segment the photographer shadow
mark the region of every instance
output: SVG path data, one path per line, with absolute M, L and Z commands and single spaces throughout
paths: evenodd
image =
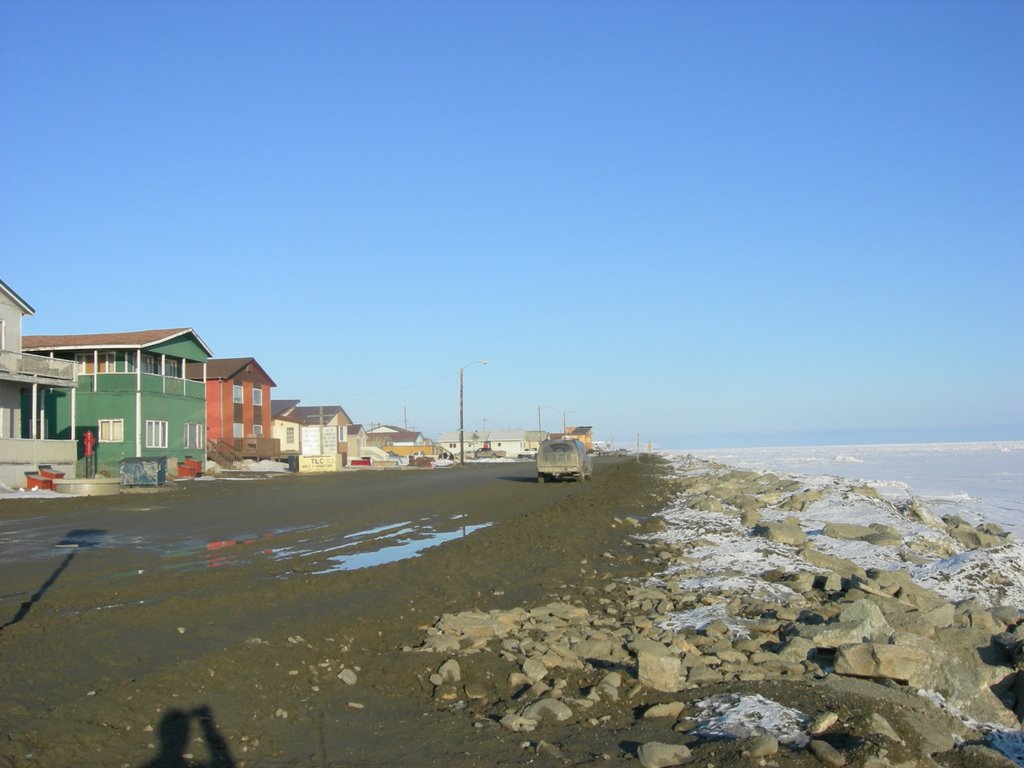
M 160 750 L 158 755 L 151 760 L 141 764 L 138 768 L 235 768 L 236 764 L 225 741 L 214 723 L 213 714 L 209 707 L 204 706 L 188 711 L 177 709 L 168 710 L 161 719 L 159 728 Z M 191 725 L 194 718 L 197 722 L 204 741 L 209 760 L 203 763 L 185 755 L 193 750 L 190 744 Z

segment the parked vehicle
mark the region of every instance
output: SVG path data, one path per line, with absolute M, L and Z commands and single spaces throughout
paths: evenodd
M 506 458 L 506 451 L 494 450 L 489 448 L 483 448 L 475 451 L 475 459 L 498 458 Z
M 538 483 L 543 483 L 548 479 L 574 478 L 580 481 L 592 476 L 592 459 L 581 441 L 570 439 L 544 440 L 540 445 L 536 459 Z

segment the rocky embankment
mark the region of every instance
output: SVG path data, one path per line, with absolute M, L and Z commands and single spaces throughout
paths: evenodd
M 650 578 L 619 580 L 607 569 L 603 587 L 566 588 L 549 602 L 532 608 L 442 614 L 407 651 L 437 655 L 428 685 L 437 706 L 468 715 L 465 727 L 522 735 L 522 747 L 555 763 L 581 764 L 634 761 L 647 768 L 681 765 L 808 765 L 886 767 L 1024 765 L 1020 724 L 1024 709 L 1024 626 L 1019 605 L 1000 604 L 1023 583 L 1019 545 L 995 525 L 972 526 L 957 517 L 938 518 L 918 500 L 893 503 L 871 487 L 834 479 L 814 486 L 795 478 L 736 470 L 689 457 L 679 462 L 655 525 L 616 518 L 632 556 L 650 561 Z M 934 563 L 980 550 L 1002 555 L 986 562 L 1015 562 L 1015 569 L 973 570 L 974 596 L 949 597 L 949 592 L 923 585 L 940 579 Z M 581 573 L 602 574 L 602 564 L 582 562 Z

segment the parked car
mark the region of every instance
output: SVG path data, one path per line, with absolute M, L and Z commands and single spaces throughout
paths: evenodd
M 574 478 L 582 481 L 592 476 L 592 459 L 581 441 L 570 439 L 544 440 L 540 445 L 536 460 L 538 482 L 543 483 L 548 479 Z
M 506 455 L 505 451 L 495 450 L 486 447 L 481 449 L 476 450 L 474 455 L 476 459 L 497 458 L 505 458 Z

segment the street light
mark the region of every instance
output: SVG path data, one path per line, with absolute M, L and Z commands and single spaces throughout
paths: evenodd
M 563 430 L 562 434 L 564 438 L 566 434 L 566 414 L 571 413 L 575 413 L 574 409 L 569 411 L 563 410 Z
M 460 415 L 459 419 L 460 427 L 459 431 L 460 445 L 460 464 L 464 464 L 465 459 L 464 440 L 464 369 L 476 364 L 487 365 L 488 360 L 478 360 L 464 366 L 459 369 L 460 388 L 459 398 L 459 402 Z
M 538 406 L 538 432 L 543 432 L 541 420 L 541 409 L 550 409 L 554 410 L 556 408 L 553 406 Z

